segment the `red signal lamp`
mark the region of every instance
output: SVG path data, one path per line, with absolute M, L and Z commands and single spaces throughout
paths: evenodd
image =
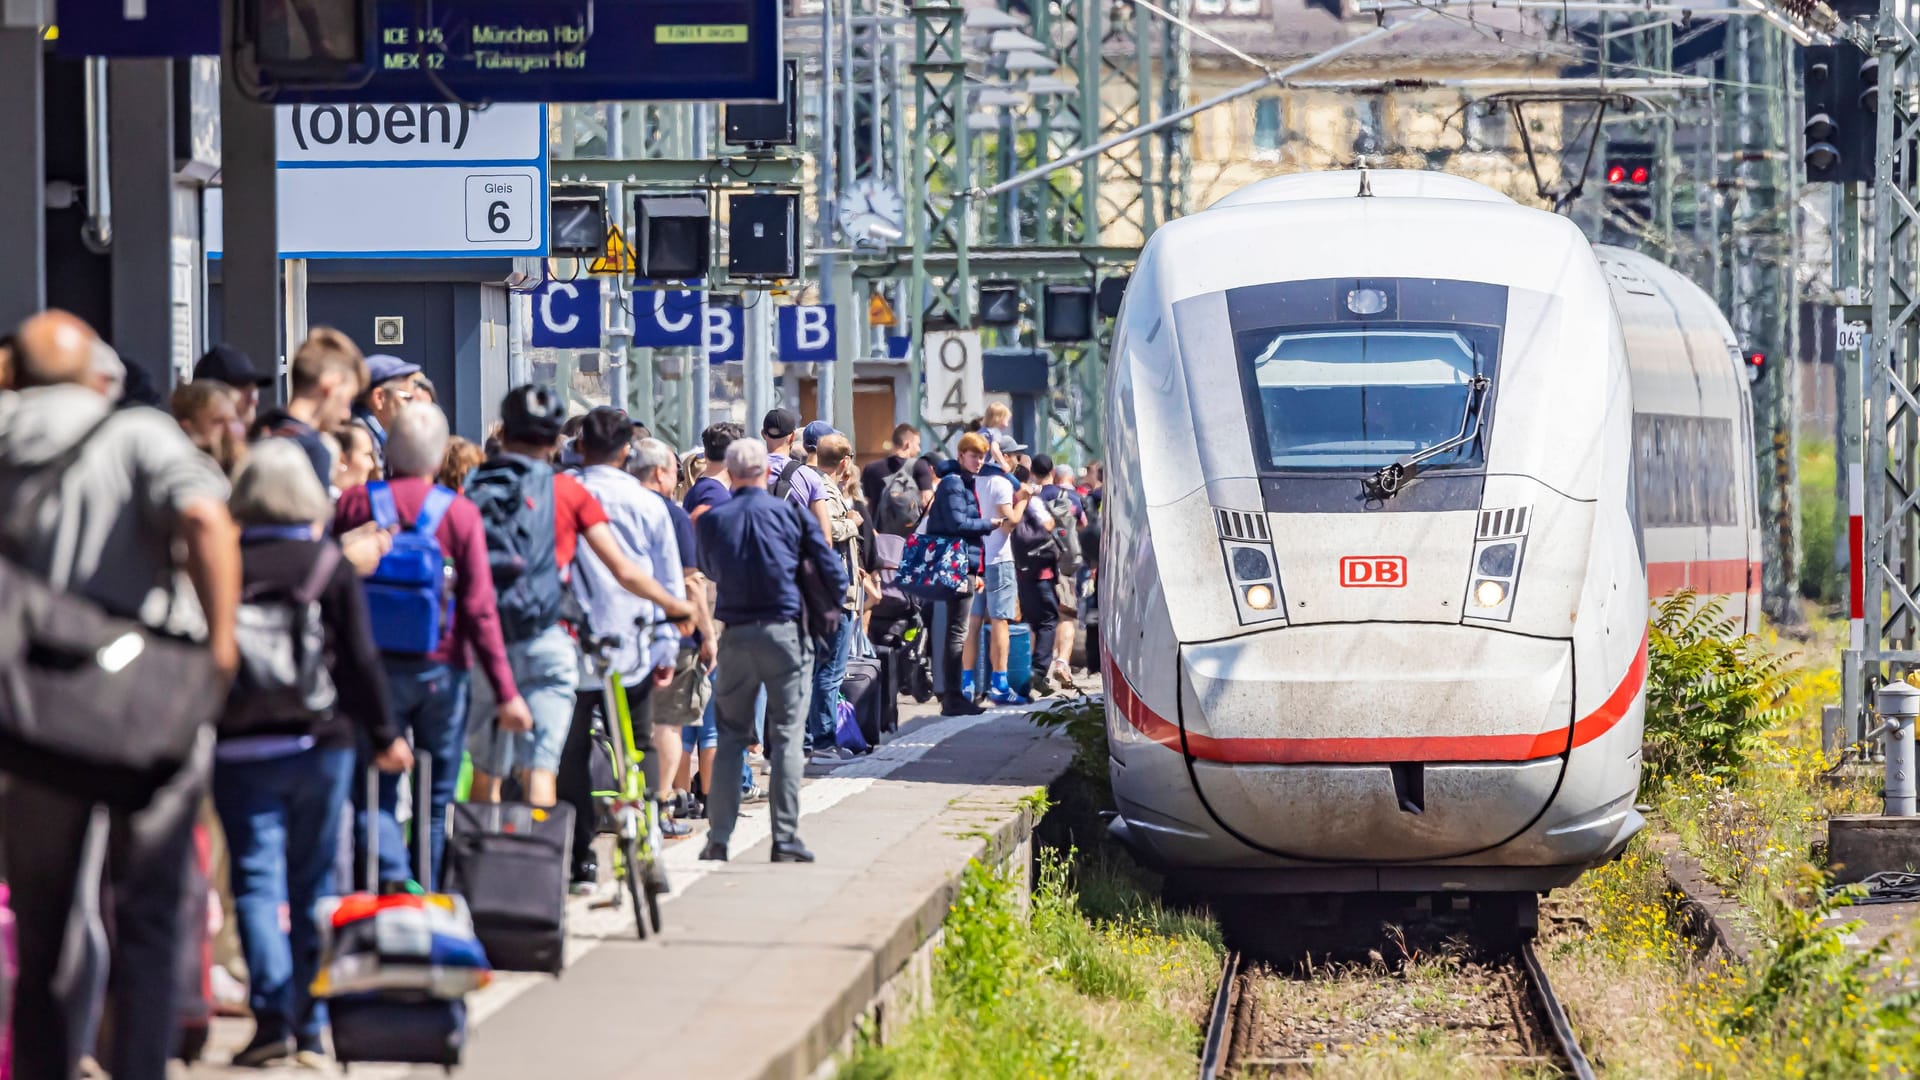
M 1767 357 L 1764 352 L 1754 351 L 1746 354 L 1744 358 L 1748 377 L 1751 382 L 1757 382 L 1762 376 Z
M 1649 170 L 1644 166 L 1637 166 L 1631 170 L 1631 182 L 1636 185 L 1644 185 L 1648 183 L 1649 179 Z
M 1606 176 L 1608 184 L 1619 184 L 1625 181 L 1627 174 L 1625 167 L 1619 164 L 1613 164 L 1609 166 Z

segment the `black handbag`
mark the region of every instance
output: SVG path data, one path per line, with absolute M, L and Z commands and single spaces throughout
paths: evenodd
M 10 514 L 10 526 L 0 531 L 0 769 L 79 797 L 125 809 L 140 809 L 191 757 L 203 728 L 215 718 L 225 700 L 226 679 L 204 646 L 156 631 L 136 621 L 112 614 L 91 600 L 56 588 L 14 560 L 22 544 L 18 529 L 37 520 L 57 493 L 61 477 L 114 415 L 110 413 L 63 453 L 34 472 L 31 489 Z

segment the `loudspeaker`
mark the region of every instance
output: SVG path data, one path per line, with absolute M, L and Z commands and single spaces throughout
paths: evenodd
M 781 101 L 774 103 L 729 105 L 725 107 L 724 138 L 726 143 L 733 145 L 766 147 L 792 145 L 796 142 L 798 99 L 798 61 L 788 60 L 785 64 Z
M 1020 322 L 1020 296 L 1017 284 L 1006 282 L 987 282 L 978 286 L 978 321 L 984 325 L 999 326 L 1009 326 Z
M 1130 274 L 1117 274 L 1101 280 L 1098 287 L 1096 305 L 1099 315 L 1104 318 L 1114 318 L 1118 316 L 1124 297 L 1125 290 L 1130 282 Z
M 707 199 L 704 195 L 641 196 L 634 199 L 636 275 L 653 280 L 695 280 L 707 277 L 710 255 L 710 223 Z
M 1078 342 L 1090 340 L 1093 335 L 1093 296 L 1091 288 L 1081 285 L 1048 285 L 1044 291 L 1043 335 L 1046 340 L 1057 342 Z
M 742 194 L 729 196 L 729 275 L 736 277 L 783 279 L 798 277 L 801 267 L 798 221 L 799 197 L 792 194 Z

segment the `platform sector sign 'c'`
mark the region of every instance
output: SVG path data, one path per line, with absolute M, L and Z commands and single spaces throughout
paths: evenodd
M 631 100 L 779 100 L 782 86 L 781 4 L 776 0 L 443 0 L 428 6 L 412 0 L 379 0 L 373 76 L 363 86 L 316 89 L 279 87 L 278 101 L 337 102 L 446 102 L 451 94 L 469 101 L 588 102 Z
M 538 256 L 547 253 L 548 205 L 546 114 L 544 105 L 500 104 L 481 110 L 450 104 L 294 105 L 276 107 L 277 240 L 282 258 L 310 258 Z M 219 213 L 224 201 L 210 188 L 207 211 L 209 254 L 222 250 Z

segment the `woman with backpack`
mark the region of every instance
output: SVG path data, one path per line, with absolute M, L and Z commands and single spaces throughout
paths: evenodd
M 978 576 L 984 569 L 984 539 L 998 527 L 982 515 L 972 487 L 989 451 L 985 438 L 971 431 L 959 439 L 956 459 L 945 464 L 921 528 L 927 537 L 964 541 L 971 557 L 975 591 L 980 588 Z M 977 715 L 984 710 L 962 692 L 962 653 L 966 638 L 970 594 L 935 603 L 931 639 L 934 655 L 934 683 L 941 702 L 941 715 Z
M 355 777 L 356 736 L 378 749 L 375 764 L 392 773 L 411 766 L 408 744 L 396 734 L 358 575 L 319 528 L 332 508 L 305 452 L 291 440 L 275 438 L 256 443 L 235 479 L 230 510 L 241 528 L 243 584 L 238 623 L 239 669 L 218 725 L 212 796 L 232 853 L 232 890 L 249 977 L 249 1003 L 257 1026 L 253 1038 L 234 1058 L 235 1065 L 258 1066 L 293 1056 L 318 1066 L 324 1015 L 307 992 L 319 960 L 314 902 L 336 891 L 332 877 L 340 819 Z M 289 910 L 290 933 L 282 929 L 282 908 Z

